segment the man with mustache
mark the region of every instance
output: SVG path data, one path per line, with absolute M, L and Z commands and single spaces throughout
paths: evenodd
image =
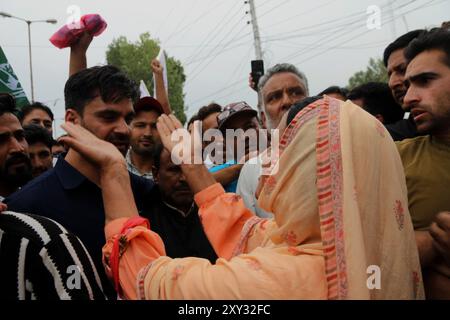
M 142 97 L 134 106 L 135 112 L 135 116 L 131 123 L 130 148 L 126 156 L 127 165 L 130 172 L 148 179 L 153 180 L 152 170 L 153 162 L 153 155 L 155 146 L 159 141 L 159 135 L 156 128 L 156 123 L 159 116 L 164 113 L 161 104 L 155 99 L 151 97 Z
M 272 130 L 277 128 L 286 112 L 291 108 L 291 106 L 309 96 L 308 81 L 304 73 L 298 70 L 294 65 L 286 63 L 282 63 L 269 68 L 257 85 L 251 79 L 250 86 L 255 89 L 257 87 L 261 95 L 262 105 L 261 119 L 267 129 Z M 258 205 L 255 195 L 262 169 L 260 156 L 256 162 L 252 159 L 244 164 L 239 177 L 236 193 L 242 197 L 247 207 L 254 211 L 258 216 L 265 217 L 271 216 L 271 214 L 261 209 Z
M 25 133 L 25 137 L 29 146 L 29 157 L 31 161 L 32 169 L 32 175 L 34 179 L 53 167 L 53 163 L 52 148 L 54 142 L 51 136 L 46 129 L 38 125 L 29 124 L 31 125 L 24 126 Z
M 14 300 L 101 299 L 105 298 L 98 277 L 96 269 L 92 264 L 91 260 L 78 238 L 51 220 L 40 216 L 9 211 L 1 212 L 7 209 L 1 200 L 16 190 L 31 178 L 31 164 L 27 154 L 28 146 L 23 128 L 15 114 L 15 100 L 10 94 L 0 94 L 0 274 L 0 300 Z M 80 282 L 72 281 L 78 269 Z M 48 135 L 45 129 L 37 127 L 42 130 Z
M 103 229 L 104 225 L 104 211 L 101 192 L 96 179 L 98 173 L 92 170 L 75 150 L 70 149 L 67 154 L 61 156 L 54 167 L 45 174 L 35 179 L 25 187 L 6 199 L 9 209 L 20 212 L 28 212 L 44 216 L 55 220 L 79 237 L 92 257 L 99 271 L 105 291 L 110 298 L 114 298 L 115 294 L 102 265 L 102 247 L 105 241 Z M 130 130 L 129 126 L 134 114 L 133 104 L 139 96 L 139 91 L 137 85 L 116 67 L 106 65 L 89 68 L 73 74 L 67 81 L 64 89 L 66 109 L 65 121 L 81 125 L 99 138 L 111 142 L 124 156 L 129 149 Z M 136 202 L 141 203 L 144 198 L 148 200 L 147 194 L 153 187 L 153 182 L 130 173 L 130 178 Z
M 450 30 L 436 28 L 423 34 L 409 44 L 405 51 L 407 65 L 404 84 L 407 90 L 404 100 L 404 107 L 411 111 L 418 133 L 427 135 L 401 141 L 397 144 L 404 167 L 408 191 L 409 209 L 416 232 L 416 236 L 423 272 L 426 291 L 428 298 L 450 298 L 450 266 L 448 258 L 446 263 L 444 257 L 450 254 L 441 248 L 450 248 L 450 232 L 446 231 L 450 227 L 445 214 L 438 213 L 450 211 L 450 198 L 448 194 L 450 182 Z
M 157 185 L 152 192 L 151 201 L 145 201 L 144 208 L 140 214 L 149 219 L 151 225 L 151 229 L 160 235 L 164 243 L 167 255 L 173 258 L 178 258 L 192 256 L 204 258 L 210 260 L 213 264 L 216 260 L 217 256 L 205 234 L 198 213 L 198 208 L 194 202 L 194 195 L 189 186 L 183 173 L 180 165 L 176 165 L 172 161 L 170 152 L 159 143 L 155 148 L 153 163 L 153 176 Z
M 396 102 L 407 112 L 411 111 L 404 106 L 404 99 L 407 89 L 404 83 L 407 63 L 404 52 L 409 43 L 418 37 L 424 30 L 419 29 L 417 30 L 411 31 L 401 36 L 386 47 L 383 56 L 383 60 L 388 72 L 388 85 Z M 385 124 L 386 128 L 391 135 L 394 141 L 400 141 L 409 138 L 413 138 L 419 135 L 416 128 L 413 118 L 411 116 L 407 119 L 403 119 L 391 124 Z
M 15 100 L 10 94 L 0 94 L 0 202 L 26 183 L 32 178 L 31 173 L 31 163 L 28 154 L 28 145 L 24 135 L 24 131 L 18 119 L 15 115 Z

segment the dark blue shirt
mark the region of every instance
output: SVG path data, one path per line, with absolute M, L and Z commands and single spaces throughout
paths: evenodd
M 104 226 L 105 218 L 101 189 L 85 177 L 60 156 L 54 168 L 31 181 L 20 190 L 8 197 L 5 201 L 8 205 L 8 209 L 16 212 L 36 214 L 50 218 L 54 220 L 76 235 L 83 242 L 94 261 L 106 290 L 109 285 L 102 263 L 102 248 L 105 244 Z M 150 196 L 153 186 L 153 182 L 130 173 L 131 186 L 138 209 L 140 211 L 145 200 L 150 202 Z

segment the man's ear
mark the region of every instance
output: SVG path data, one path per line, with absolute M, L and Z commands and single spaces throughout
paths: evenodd
M 65 120 L 66 122 L 70 122 L 76 124 L 80 124 L 81 122 L 81 117 L 78 112 L 74 109 L 67 109 L 65 115 Z
M 152 166 L 152 171 L 153 179 L 156 184 L 158 184 L 159 177 L 158 170 L 155 166 Z

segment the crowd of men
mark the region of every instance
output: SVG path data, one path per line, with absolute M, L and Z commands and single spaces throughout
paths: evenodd
M 46 105 L 36 102 L 19 110 L 12 95 L 0 93 L 0 209 L 8 210 L 0 214 L 0 298 L 19 299 L 115 299 L 117 295 L 102 264 L 102 248 L 105 243 L 104 225 L 105 217 L 101 192 L 92 169 L 77 152 L 52 137 L 53 113 Z M 388 83 L 369 82 L 349 90 L 332 85 L 316 95 L 351 101 L 371 114 L 383 124 L 396 142 L 404 168 L 411 216 L 413 223 L 427 297 L 431 299 L 450 299 L 450 90 L 450 30 L 444 26 L 430 30 L 416 30 L 404 34 L 386 47 L 383 56 L 389 79 Z M 203 230 L 194 197 L 179 165 L 173 162 L 170 153 L 161 145 L 156 123 L 159 116 L 172 113 L 162 78 L 162 66 L 155 60 L 151 62 L 158 99 L 140 95 L 138 87 L 124 72 L 110 65 L 87 68 L 85 56 L 93 37 L 86 33 L 71 49 L 69 78 L 64 89 L 66 111 L 65 121 L 81 125 L 99 138 L 115 145 L 126 159 L 133 193 L 140 215 L 149 219 L 152 230 L 159 234 L 170 257 L 203 257 L 214 263 L 218 257 Z M 250 87 L 261 95 L 262 110 L 261 114 L 243 101 L 221 106 L 217 101 L 203 107 L 186 123 L 191 133 L 195 122 L 200 121 L 203 135 L 213 128 L 224 134 L 229 130 L 248 132 L 277 128 L 292 106 L 313 95 L 309 90 L 307 76 L 291 63 L 281 63 L 270 68 L 256 85 L 250 77 Z M 271 218 L 273 214 L 260 208 L 255 197 L 262 168 L 259 156 L 264 150 L 259 146 L 270 144 L 272 138 L 266 134 L 258 136 L 267 140 L 265 144 L 258 140 L 256 147 L 245 144 L 244 158 L 239 156 L 237 139 L 202 143 L 203 152 L 212 144 L 224 146 L 210 153 L 204 152 L 203 163 L 227 192 L 237 193 L 253 213 L 261 218 Z M 224 159 L 231 149 L 233 157 Z

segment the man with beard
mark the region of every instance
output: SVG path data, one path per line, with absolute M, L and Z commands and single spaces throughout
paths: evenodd
M 205 234 L 198 213 L 198 208 L 194 202 L 194 195 L 189 186 L 183 173 L 180 165 L 177 165 L 172 162 L 170 152 L 159 143 L 155 148 L 153 164 L 153 176 L 157 185 L 152 192 L 151 201 L 146 200 L 144 209 L 141 215 L 149 219 L 152 231 L 156 231 L 163 241 L 167 256 L 174 258 L 193 256 L 207 259 L 213 263 L 217 260 L 217 256 L 213 248 Z
M 29 156 L 31 162 L 32 168 L 32 175 L 34 179 L 53 167 L 53 163 L 52 148 L 54 142 L 48 131 L 40 126 L 31 124 L 31 125 L 24 126 L 25 133 L 25 137 L 28 144 Z
M 76 151 L 70 149 L 64 157 L 60 157 L 54 168 L 34 180 L 25 187 L 6 199 L 9 209 L 20 212 L 27 212 L 41 215 L 55 220 L 79 237 L 86 246 L 99 271 L 105 291 L 111 299 L 115 296 L 102 264 L 102 247 L 105 243 L 104 230 L 104 211 L 101 192 L 96 179 L 97 175 L 90 168 Z M 66 122 L 79 124 L 90 131 L 99 138 L 110 142 L 115 145 L 124 156 L 128 150 L 130 134 L 129 125 L 134 115 L 133 102 L 139 97 L 139 91 L 136 84 L 117 68 L 109 65 L 89 68 L 72 75 L 67 81 L 64 89 L 66 109 L 65 118 Z M 130 173 L 130 178 L 136 202 L 140 204 L 154 186 L 152 182 Z
M 18 119 L 14 113 L 16 111 L 14 98 L 8 94 L 1 94 L 0 97 L 0 202 L 31 179 L 31 164 L 28 155 L 28 145 L 25 139 L 24 131 Z
M 263 111 L 261 115 L 268 130 L 272 130 L 276 129 L 286 112 L 296 103 L 304 99 L 309 95 L 308 82 L 306 76 L 293 65 L 286 63 L 276 65 L 269 69 L 259 81 L 258 86 L 258 90 L 261 94 Z M 255 195 L 262 169 L 262 160 L 259 156 L 258 159 L 251 159 L 244 164 L 239 177 L 236 193 L 241 195 L 247 207 L 249 208 L 259 216 L 264 217 L 268 217 L 272 214 L 265 211 L 258 206 Z M 254 88 L 254 83 L 250 81 L 252 87 Z
M 126 160 L 129 171 L 137 175 L 148 179 L 153 180 L 152 170 L 153 162 L 153 155 L 155 143 L 159 142 L 159 136 L 156 127 L 157 118 L 163 113 L 163 109 L 160 103 L 155 99 L 151 97 L 143 97 L 134 106 L 135 112 L 135 116 L 131 123 L 130 148 L 126 156 Z
M 404 83 L 407 63 L 404 52 L 409 43 L 418 37 L 424 30 L 420 29 L 406 33 L 387 46 L 383 55 L 383 60 L 388 72 L 388 84 L 395 101 L 407 112 L 411 111 L 404 106 L 404 99 L 407 89 Z M 394 141 L 400 141 L 409 138 L 413 138 L 419 135 L 418 133 L 412 115 L 409 118 L 400 120 L 395 123 L 384 125 L 391 135 Z
M 450 31 L 438 28 L 423 34 L 409 44 L 405 51 L 407 66 L 405 74 L 405 84 L 407 91 L 404 97 L 404 107 L 410 110 L 419 133 L 427 135 L 401 141 L 397 145 L 404 167 L 408 191 L 409 209 L 416 232 L 416 238 L 423 271 L 425 287 L 428 298 L 450 298 L 450 266 L 449 261 L 445 262 L 445 258 L 449 253 L 441 249 L 450 247 L 450 232 L 444 234 L 449 225 L 445 214 L 438 213 L 450 211 L 450 198 L 448 194 L 450 182 Z

